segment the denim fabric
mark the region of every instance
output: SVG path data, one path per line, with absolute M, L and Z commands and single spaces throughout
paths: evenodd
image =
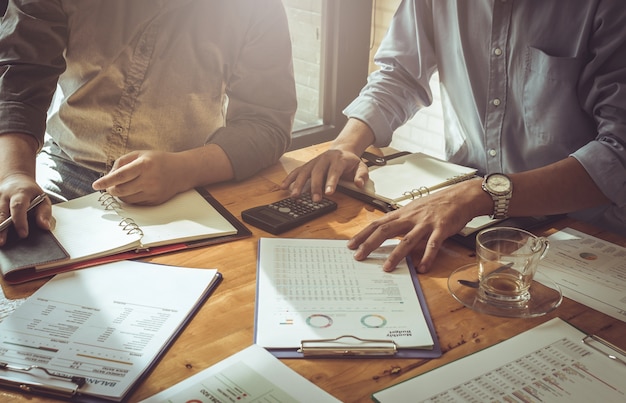
M 51 151 L 57 146 L 49 144 L 41 151 L 37 158 L 37 182 L 49 196 L 52 203 L 57 203 L 79 197 L 93 192 L 92 183 L 101 176 L 99 173 L 83 167 L 75 163 L 68 158 L 64 158 Z

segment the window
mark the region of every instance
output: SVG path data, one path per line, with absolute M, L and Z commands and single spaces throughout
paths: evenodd
M 289 21 L 292 40 L 298 102 L 298 109 L 295 120 L 291 150 L 334 139 L 345 123 L 345 117 L 341 112 L 357 95 L 366 82 L 369 61 L 372 0 L 283 0 Z

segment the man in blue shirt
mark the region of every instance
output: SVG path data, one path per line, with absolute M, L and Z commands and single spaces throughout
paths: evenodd
M 621 1 L 569 1 L 566 7 L 558 0 L 536 2 L 501 0 L 451 1 L 439 0 L 405 0 L 400 5 L 375 57 L 380 69 L 371 74 L 359 97 L 343 111 L 350 119 L 329 150 L 288 175 L 282 185 L 297 196 L 309 180 L 314 199 L 334 192 L 340 177 L 353 180 L 357 186 L 363 186 L 368 171 L 358 156 L 370 145 L 383 146 L 389 144 L 393 131 L 432 101 L 429 80 L 435 71 L 439 72 L 445 123 L 445 151 L 447 160 L 478 169 L 482 175 L 499 174 L 488 178 L 466 181 L 420 199 L 371 223 L 350 241 L 356 259 L 363 259 L 386 239 L 401 235 L 402 241 L 382 267 L 391 271 L 398 262 L 413 250 L 424 248 L 418 271 L 428 271 L 443 242 L 476 216 L 491 215 L 498 217 L 544 215 L 565 213 L 626 235 L 626 37 L 626 9 Z

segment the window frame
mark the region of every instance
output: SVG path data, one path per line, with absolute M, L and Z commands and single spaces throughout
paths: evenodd
M 322 29 L 320 97 L 321 124 L 315 126 L 294 131 L 289 151 L 328 141 L 334 139 L 345 124 L 347 120 L 342 111 L 358 94 L 366 83 L 368 73 L 370 52 L 371 22 L 373 9 L 371 0 L 323 0 L 322 11 Z

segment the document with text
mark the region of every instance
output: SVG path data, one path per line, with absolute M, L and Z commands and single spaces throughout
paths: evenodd
M 5 366 L 0 369 L 0 384 L 7 386 L 24 383 L 42 386 L 33 387 L 44 393 L 60 392 L 65 397 L 84 395 L 115 401 L 122 401 L 129 391 L 160 357 L 195 311 L 208 296 L 221 277 L 216 269 L 193 269 L 130 261 L 121 261 L 57 275 L 44 285 L 0 323 L 0 360 Z
M 353 257 L 353 252 L 346 247 L 346 240 L 262 238 L 259 244 L 257 294 L 256 343 L 268 349 L 297 349 L 305 340 L 322 350 L 325 344 L 331 347 L 340 347 L 345 342 L 349 348 L 366 340 L 384 343 L 389 341 L 399 349 L 434 349 L 436 340 L 429 327 L 430 317 L 418 294 L 422 294 L 414 272 L 404 260 L 392 273 L 382 271 L 382 265 L 397 241 L 388 242 L 375 251 L 364 261 L 356 261 Z M 350 337 L 334 342 L 328 340 L 342 336 Z
M 373 394 L 373 399 L 378 403 L 427 402 L 484 402 L 488 401 L 509 402 L 626 402 L 626 357 L 592 338 L 559 318 L 555 318 L 545 323 L 505 341 Z
M 619 320 L 626 321 L 626 248 L 570 228 L 565 228 L 549 237 L 550 245 L 545 258 L 541 261 L 538 269 L 559 285 L 564 296 L 602 312 Z
M 285 403 L 308 402 L 339 402 L 339 401 L 288 367 L 260 346 L 254 344 L 241 351 L 157 394 L 142 401 L 144 403 L 237 402 L 264 402 Z

